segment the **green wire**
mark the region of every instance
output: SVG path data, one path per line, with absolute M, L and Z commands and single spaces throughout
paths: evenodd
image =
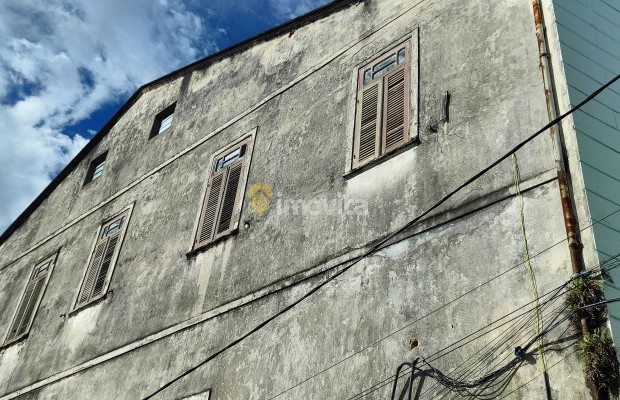
M 524 246 L 524 254 L 526 261 L 526 266 L 536 310 L 535 329 L 536 334 L 540 336 L 541 328 L 541 319 L 538 297 L 538 289 L 535 274 L 531 263 L 528 243 L 525 225 L 524 208 L 523 198 L 520 187 L 520 175 L 516 153 L 512 153 L 512 157 L 513 173 L 515 189 L 519 207 L 519 217 Z M 547 369 L 544 353 L 542 349 L 543 345 L 541 336 L 539 340 L 538 352 L 539 354 L 543 369 L 546 373 Z

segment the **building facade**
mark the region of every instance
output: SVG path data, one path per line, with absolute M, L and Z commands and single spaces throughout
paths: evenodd
M 568 116 L 552 136 L 546 131 L 413 225 L 406 224 L 619 72 L 618 8 L 605 0 L 538 1 L 428 0 L 340 0 L 143 86 L 2 236 L 0 247 L 0 328 L 4 335 L 0 358 L 0 399 L 143 399 L 274 315 L 278 317 L 222 354 L 155 395 L 162 399 L 312 399 L 389 398 L 397 365 L 421 357 L 434 368 L 463 383 L 476 380 L 513 363 L 494 380 L 460 392 L 428 376 L 418 376 L 413 386 L 418 398 L 480 397 L 485 398 L 591 398 L 575 343 L 578 334 L 561 319 L 562 298 L 548 300 L 573 274 L 574 264 L 568 242 L 561 186 L 567 182 L 583 253 L 582 267 L 593 268 L 616 254 L 620 217 L 603 218 L 619 207 L 615 177 L 618 89 L 609 91 L 581 113 Z M 323 282 L 327 283 L 293 308 L 287 308 Z M 611 308 L 611 329 L 615 333 L 617 311 Z M 515 347 L 531 345 L 514 360 Z M 558 173 L 559 162 L 568 176 L 565 182 Z M 397 391 L 402 393 L 404 379 L 398 378 Z M 551 74 L 540 73 L 545 61 Z

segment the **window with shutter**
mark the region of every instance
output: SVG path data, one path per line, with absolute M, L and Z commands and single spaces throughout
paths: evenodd
M 50 277 L 55 261 L 57 252 L 35 265 L 22 296 L 20 300 L 8 333 L 5 340 L 5 344 L 9 344 L 18 340 L 28 335 L 41 301 L 44 292 Z
M 409 129 L 409 124 L 411 80 L 411 58 L 412 50 L 410 41 L 406 41 L 372 61 L 358 71 L 358 89 L 356 109 L 356 116 L 352 168 L 359 168 L 401 147 L 410 142 Z
M 98 299 L 104 297 L 107 292 L 111 276 L 117 260 L 120 248 L 126 229 L 131 211 L 130 207 L 103 224 L 98 232 L 96 242 L 87 267 L 74 308 L 77 309 Z
M 222 151 L 216 153 L 211 164 L 211 170 L 202 208 L 200 220 L 194 244 L 194 249 L 203 247 L 233 232 L 237 229 L 251 154 L 252 142 L 252 137 L 247 137 Z

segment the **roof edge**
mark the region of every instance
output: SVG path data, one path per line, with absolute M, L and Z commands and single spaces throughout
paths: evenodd
M 325 5 L 242 41 L 238 43 L 171 72 L 139 87 L 133 94 L 110 119 L 42 191 L 8 227 L 0 236 L 0 246 L 4 243 L 13 233 L 27 221 L 30 216 L 39 206 L 79 164 L 103 138 L 125 113 L 138 99 L 144 91 L 177 78 L 199 68 L 203 68 L 216 62 L 248 49 L 258 44 L 275 38 L 321 19 L 350 6 L 367 0 L 335 0 Z

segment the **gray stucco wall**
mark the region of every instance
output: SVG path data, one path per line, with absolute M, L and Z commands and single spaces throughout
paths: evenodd
M 595 221 L 606 218 L 594 226 L 594 236 L 597 251 L 601 260 L 616 256 L 620 251 L 620 217 L 617 213 L 605 219 L 620 208 L 620 183 L 617 172 L 620 166 L 620 85 L 614 85 L 574 115 L 574 124 L 579 151 L 580 166 L 583 176 L 591 218 Z M 620 7 L 616 2 L 605 0 L 563 0 L 554 2 L 554 9 L 570 101 L 573 105 L 579 103 L 589 94 L 620 73 Z M 611 279 L 606 286 L 606 298 L 620 297 L 620 272 L 616 269 L 610 273 Z M 617 342 L 620 332 L 620 306 L 612 303 L 609 307 L 611 327 Z
M 0 396 L 27 398 L 141 398 L 167 380 L 228 343 L 324 279 L 324 272 L 359 254 L 375 240 L 396 229 L 547 122 L 530 1 L 419 1 L 365 1 L 283 36 L 146 91 L 83 162 L 0 248 L 0 329 L 7 329 L 33 262 L 60 248 L 58 261 L 28 339 L 0 351 Z M 226 355 L 167 390 L 160 398 L 177 398 L 213 387 L 213 399 L 268 398 L 372 343 L 519 263 L 523 257 L 523 242 L 514 192 L 512 163 L 505 162 L 450 201 L 405 238 L 353 268 L 319 293 Z M 421 340 L 420 353 L 430 354 L 532 299 L 524 268 L 518 268 L 290 392 L 281 398 L 347 398 L 389 375 L 399 363 L 417 354 L 406 347 L 413 336 Z M 420 143 L 360 174 L 346 177 L 352 141 L 357 68 L 419 29 L 419 129 Z M 244 201 L 239 234 L 188 259 L 208 175 L 207 166 L 212 153 L 257 126 L 257 133 L 248 183 L 265 182 L 275 190 L 274 205 L 261 217 Z M 565 238 L 549 137 L 544 134 L 518 153 L 524 196 L 526 231 L 532 255 Z M 136 203 L 106 299 L 69 317 L 98 226 L 108 217 L 131 203 Z M 549 355 L 553 389 L 558 398 L 586 398 L 580 365 L 570 345 Z M 365 200 L 369 212 L 363 216 L 344 213 L 278 213 L 277 200 Z M 556 245 L 533 262 L 541 294 L 560 284 L 571 275 L 566 247 Z M 504 391 L 511 398 L 536 398 L 543 393 L 537 365 L 524 365 Z M 177 101 L 173 129 L 147 141 L 154 116 L 173 101 Z M 82 188 L 88 162 L 108 149 L 105 175 Z M 441 93 L 447 90 L 452 94 L 451 121 L 434 133 L 429 127 L 438 123 Z M 440 360 L 438 366 L 448 371 L 484 345 L 484 340 Z

